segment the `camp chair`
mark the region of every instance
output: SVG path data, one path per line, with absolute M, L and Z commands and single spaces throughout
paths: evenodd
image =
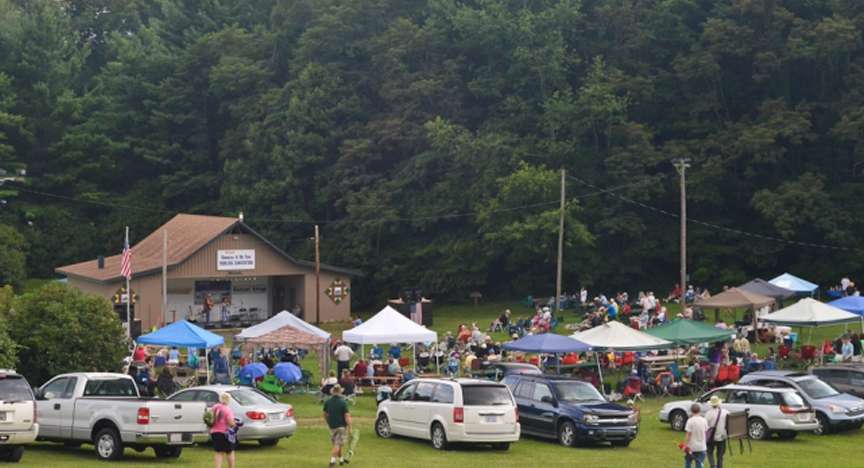
M 639 376 L 634 375 L 629 377 L 628 378 L 625 386 L 622 392 L 625 398 L 637 400 L 642 398 L 641 394 L 642 390 L 641 386 L 643 382 Z
M 781 360 L 788 360 L 790 356 L 791 351 L 791 347 L 787 345 L 784 344 L 778 347 L 778 355 Z
M 268 394 L 273 395 L 279 395 L 285 392 L 284 391 L 281 381 L 273 374 L 268 374 L 263 377 L 263 379 L 258 383 L 257 388 L 260 390 Z
M 674 375 L 669 371 L 665 371 L 657 374 L 655 381 L 656 388 L 660 396 L 672 396 L 671 392 L 673 387 L 675 383 Z
M 816 357 L 816 350 L 815 346 L 810 345 L 806 345 L 801 347 L 801 359 L 807 362 L 811 362 L 815 361 Z

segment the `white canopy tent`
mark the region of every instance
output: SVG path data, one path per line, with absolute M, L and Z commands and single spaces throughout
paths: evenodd
M 790 306 L 764 316 L 760 318 L 761 321 L 778 325 L 805 327 L 817 327 L 856 322 L 862 320 L 860 316 L 810 298 L 805 298 Z
M 409 319 L 396 310 L 389 306 L 385 306 L 381 311 L 357 327 L 344 331 L 342 337 L 345 342 L 363 345 L 369 344 L 412 343 L 412 358 L 414 354 L 413 348 L 416 343 L 434 343 L 437 347 L 437 333 L 418 324 Z M 438 360 L 435 360 L 437 366 Z
M 240 341 L 265 335 L 286 326 L 290 326 L 313 335 L 329 340 L 331 336 L 331 334 L 313 325 L 306 322 L 287 311 L 283 311 L 265 321 L 242 330 L 235 338 Z
M 591 347 L 592 351 L 603 352 L 611 351 L 615 352 L 642 351 L 672 348 L 674 343 L 639 331 L 616 321 L 611 321 L 585 331 L 574 333 L 571 337 Z M 605 393 L 599 356 L 596 356 L 597 366 L 601 384 L 601 392 Z
M 672 342 L 639 331 L 616 321 L 611 321 L 582 332 L 575 333 L 570 337 L 590 346 L 593 351 L 613 351 L 617 352 L 632 351 L 641 351 L 663 349 L 674 347 Z

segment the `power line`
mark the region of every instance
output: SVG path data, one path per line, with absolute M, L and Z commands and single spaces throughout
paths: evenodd
M 791 245 L 843 251 L 856 251 L 859 249 L 833 245 L 791 240 L 740 230 L 695 219 L 688 217 L 686 222 L 741 236 Z M 612 197 L 617 198 L 623 201 L 666 216 L 677 219 L 681 216 L 679 214 L 655 207 L 623 196 L 615 193 L 607 193 Z M 597 187 L 586 181 L 571 175 L 570 177 L 590 187 L 597 188 Z

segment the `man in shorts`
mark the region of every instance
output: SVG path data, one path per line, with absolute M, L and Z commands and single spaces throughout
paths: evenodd
M 342 456 L 342 447 L 347 444 L 352 427 L 352 421 L 347 402 L 342 395 L 343 391 L 342 387 L 336 383 L 331 389 L 331 397 L 324 403 L 323 410 L 325 419 L 330 429 L 332 447 L 329 467 L 335 467 L 338 461 L 340 465 L 348 463 Z

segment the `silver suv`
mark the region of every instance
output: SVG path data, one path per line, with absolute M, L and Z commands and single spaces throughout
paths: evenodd
M 761 440 L 769 438 L 773 432 L 783 439 L 794 439 L 800 431 L 813 431 L 819 426 L 813 411 L 796 391 L 790 388 L 773 388 L 745 385 L 727 385 L 706 393 L 695 401 L 676 401 L 665 404 L 658 415 L 661 422 L 668 422 L 673 430 L 683 431 L 693 403 L 700 403 L 703 415 L 710 409 L 708 403 L 711 397 L 717 395 L 722 401 L 722 407 L 732 413 L 748 412 L 748 433 L 751 439 Z
M 819 426 L 815 433 L 820 434 L 827 434 L 836 430 L 846 428 L 860 429 L 864 423 L 864 400 L 852 395 L 840 392 L 814 375 L 793 371 L 778 371 L 762 371 L 750 373 L 742 377 L 740 384 L 758 385 L 776 388 L 791 388 L 797 390 L 807 404 L 815 410 Z
M 0 460 L 18 462 L 23 455 L 25 445 L 33 443 L 37 437 L 39 428 L 36 418 L 36 405 L 34 395 L 30 386 L 26 379 L 21 375 L 12 370 L 0 369 Z

